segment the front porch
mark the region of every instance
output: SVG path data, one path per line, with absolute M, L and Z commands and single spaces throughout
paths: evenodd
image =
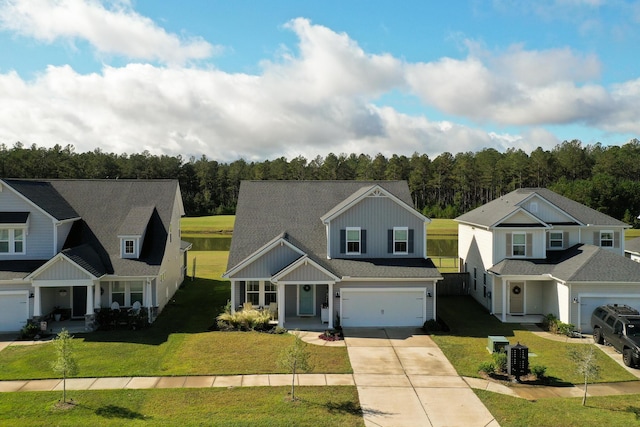
M 330 329 L 328 323 L 322 322 L 321 318 L 320 316 L 310 317 L 298 317 L 290 316 L 285 319 L 284 326 L 287 330 L 292 331 L 296 330 L 307 331 L 317 331 L 321 332 Z

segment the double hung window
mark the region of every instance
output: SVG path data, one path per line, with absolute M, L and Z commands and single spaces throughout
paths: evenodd
M 408 254 L 408 246 L 409 234 L 408 227 L 394 227 L 393 232 L 393 250 L 394 254 Z
M 513 256 L 526 256 L 526 233 L 513 233 L 512 240 L 512 252 Z
M 346 254 L 361 254 L 361 229 L 358 227 L 346 227 Z

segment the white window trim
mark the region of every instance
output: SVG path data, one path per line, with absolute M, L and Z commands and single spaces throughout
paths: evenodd
M 600 233 L 599 246 L 605 248 L 613 248 L 615 243 L 615 234 L 613 230 L 601 230 Z M 612 238 L 604 240 L 603 238 L 603 234 L 610 234 Z M 612 243 L 609 245 L 603 245 L 603 241 L 609 241 Z
M 22 255 L 26 254 L 26 239 L 27 231 L 26 227 L 2 227 L 1 230 L 6 230 L 8 233 L 8 252 L 0 252 L 0 255 Z M 20 240 L 22 243 L 22 251 L 19 252 L 15 251 L 15 243 Z M 15 230 L 22 230 L 22 239 L 17 241 L 15 238 Z
M 350 255 L 360 255 L 362 248 L 362 235 L 360 227 L 346 227 L 345 232 L 345 254 Z M 349 231 L 358 231 L 358 241 L 357 239 L 358 247 L 358 251 L 349 251 L 349 242 L 355 242 L 355 240 L 349 240 Z
M 134 239 L 124 239 L 123 246 L 124 254 L 127 255 L 135 255 L 136 253 L 136 240 Z M 131 242 L 131 251 L 128 251 L 127 244 Z
M 110 282 L 109 289 L 109 307 L 113 302 L 113 294 L 114 296 L 113 288 L 116 282 L 124 285 L 124 292 L 118 292 L 118 294 L 123 293 L 124 297 L 123 307 L 130 307 L 135 301 L 131 301 L 131 292 L 132 294 L 131 285 L 132 282 L 114 281 Z M 143 280 L 142 282 L 141 294 L 142 294 L 140 302 L 143 306 L 145 301 L 145 284 Z M 139 280 L 134 282 L 140 282 Z M 138 293 L 138 291 L 135 292 Z
M 264 290 L 262 300 L 264 306 L 267 307 L 268 305 L 266 302 L 267 298 L 265 297 L 268 295 L 274 295 L 275 297 L 275 301 L 272 301 L 277 303 L 278 300 L 277 295 L 277 286 L 269 281 L 265 281 L 264 283 L 263 281 L 263 288 Z M 271 286 L 269 285 L 273 286 L 273 290 L 267 290 L 267 286 Z
M 409 247 L 409 231 L 408 227 L 393 227 L 393 254 L 401 255 L 405 255 L 409 253 L 408 251 Z M 396 231 L 405 231 L 406 233 L 406 240 L 404 240 L 404 241 L 406 245 L 406 250 L 404 251 L 396 251 L 396 242 L 402 242 L 402 240 L 396 240 Z
M 254 280 L 248 280 L 246 281 L 245 282 L 245 302 L 248 302 L 249 298 L 249 295 L 258 295 L 258 303 L 254 304 L 256 308 L 260 306 L 261 296 L 260 298 L 261 292 L 261 288 L 260 281 Z M 250 283 L 259 285 L 257 290 L 249 290 L 249 285 Z
M 512 248 L 511 247 L 513 257 L 518 257 L 523 258 L 527 256 L 526 252 L 527 242 L 527 233 L 521 232 L 516 232 L 512 233 L 512 238 L 511 242 Z M 520 247 L 521 245 L 524 249 L 524 254 L 520 255 L 516 255 L 515 247 L 517 246 Z M 520 235 L 524 236 L 524 243 L 520 244 L 521 243 L 515 243 L 515 237 Z
M 565 243 L 564 240 L 564 233 L 559 231 L 555 231 L 553 232 L 549 232 L 549 248 L 552 249 L 563 248 Z M 555 238 L 552 238 L 552 234 L 559 234 L 560 238 L 559 239 Z M 560 241 L 560 246 L 555 246 L 551 243 Z

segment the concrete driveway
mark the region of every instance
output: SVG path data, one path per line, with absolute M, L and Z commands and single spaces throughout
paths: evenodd
M 345 328 L 343 332 L 364 416 L 365 425 L 369 427 L 388 426 L 398 427 L 407 426 L 466 426 L 500 426 L 463 379 L 457 373 L 430 336 L 421 334 L 418 328 Z

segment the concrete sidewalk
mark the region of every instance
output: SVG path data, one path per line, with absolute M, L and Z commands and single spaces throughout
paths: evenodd
M 115 377 L 93 378 L 69 378 L 66 382 L 66 390 L 91 390 L 124 389 L 182 388 L 201 388 L 222 387 L 226 388 L 264 386 L 291 386 L 292 380 L 292 374 L 266 374 L 262 375 L 201 376 L 151 377 Z M 0 381 L 0 392 L 47 391 L 53 391 L 62 390 L 63 385 L 60 379 Z M 296 379 L 296 385 L 305 386 L 354 386 L 355 382 L 352 374 L 297 374 Z
M 430 336 L 421 334 L 417 328 L 353 329 L 345 328 L 344 333 L 366 427 L 391 426 L 395 427 L 410 426 L 483 426 L 498 427 L 498 423 L 465 381 L 460 377 Z

